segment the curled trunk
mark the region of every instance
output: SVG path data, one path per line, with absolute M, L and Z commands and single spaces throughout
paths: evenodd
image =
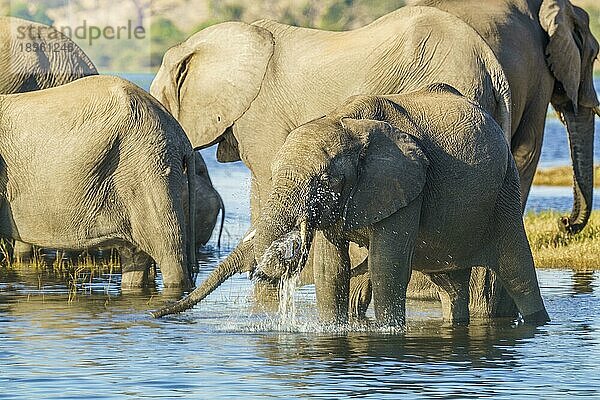
M 267 250 L 277 241 L 284 240 L 296 227 L 298 216 L 298 205 L 299 203 L 297 195 L 293 190 L 296 189 L 294 181 L 290 180 L 285 180 L 290 186 L 281 186 L 280 182 L 275 186 L 266 207 L 257 226 L 256 233 L 254 240 L 254 253 L 256 261 L 261 264 L 259 269 L 262 276 L 272 280 L 276 280 L 280 279 L 284 272 L 284 265 L 282 262 L 285 257 L 283 254 L 267 254 Z M 290 253 L 291 258 L 296 258 Z
M 574 111 L 571 105 L 559 111 L 568 131 L 571 155 L 573 165 L 574 179 L 573 189 L 574 193 L 574 202 L 572 211 L 570 216 L 561 218 L 560 228 L 567 233 L 575 234 L 581 231 L 585 226 L 589 218 L 592 209 L 593 189 L 593 162 L 594 130 L 594 121 L 595 113 L 599 112 L 597 107 L 593 108 L 580 106 L 578 112 Z
M 182 312 L 191 308 L 205 298 L 229 278 L 235 274 L 251 270 L 254 260 L 251 240 L 241 242 L 223 262 L 219 264 L 216 268 L 203 283 L 188 295 L 174 304 L 166 306 L 150 314 L 157 319 L 163 316 Z

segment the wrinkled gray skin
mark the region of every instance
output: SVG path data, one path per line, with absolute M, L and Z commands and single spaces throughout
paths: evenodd
M 0 17 L 0 94 L 20 93 L 53 87 L 62 85 L 85 76 L 97 75 L 98 72 L 92 62 L 77 44 L 53 28 L 42 24 L 11 17 Z M 35 52 L 30 46 L 35 46 Z
M 90 76 L 59 87 L 28 93 L 0 96 L 0 214 L 0 235 L 47 248 L 78 250 L 97 247 L 117 247 L 123 262 L 122 287 L 143 286 L 147 280 L 150 257 L 160 266 L 166 287 L 191 287 L 190 273 L 195 262 L 193 213 L 187 219 L 184 205 L 186 201 L 194 203 L 195 181 L 191 176 L 195 168 L 191 145 L 178 123 L 155 99 L 138 87 L 120 78 L 101 76 Z M 191 194 L 189 200 L 183 197 L 186 186 Z
M 526 201 L 540 156 L 548 104 L 552 104 L 568 130 L 574 173 L 574 206 L 570 216 L 561 218 L 560 225 L 563 230 L 570 233 L 577 233 L 586 225 L 592 208 L 593 176 L 594 115 L 600 112 L 597 108 L 599 104 L 593 84 L 593 64 L 598 54 L 599 44 L 589 30 L 589 16 L 584 10 L 571 4 L 568 0 L 446 0 L 421 0 L 416 4 L 432 6 L 455 15 L 473 27 L 483 38 L 495 54 L 508 79 L 512 95 L 511 148 L 520 175 L 523 206 Z
M 593 84 L 593 63 L 598 53 L 598 43 L 589 30 L 589 17 L 585 11 L 565 0 L 421 0 L 416 4 L 436 7 L 455 15 L 473 27 L 483 38 L 493 51 L 504 70 L 509 82 L 512 96 L 511 148 L 520 176 L 522 205 L 525 205 L 540 156 L 548 103 L 552 104 L 567 128 L 574 171 L 574 205 L 570 216 L 560 218 L 559 229 L 569 233 L 576 233 L 585 227 L 592 209 L 593 175 L 594 114 L 600 114 L 595 90 Z M 479 315 L 514 315 L 516 309 L 510 298 L 497 282 L 494 274 L 486 270 L 476 269 L 472 281 L 474 285 L 486 285 L 485 289 L 472 291 L 471 310 Z M 412 294 L 436 293 L 424 276 L 415 276 L 411 284 L 415 289 Z M 480 297 L 485 293 L 492 293 L 496 300 L 488 302 Z
M 430 7 L 406 7 L 391 13 L 360 29 L 346 32 L 331 32 L 294 27 L 264 20 L 250 25 L 239 22 L 218 24 L 203 30 L 166 52 L 162 65 L 151 86 L 151 93 L 164 104 L 181 123 L 195 148 L 218 144 L 217 158 L 223 162 L 242 159 L 252 172 L 251 206 L 254 225 L 266 205 L 271 186 L 271 164 L 292 129 L 332 110 L 349 96 L 359 94 L 389 94 L 416 90 L 429 83 L 446 82 L 479 104 L 494 116 L 509 137 L 510 133 L 510 90 L 502 69 L 490 49 L 474 30 L 454 16 Z M 366 252 L 357 251 L 356 259 L 364 259 Z M 309 281 L 313 279 L 310 264 L 306 269 Z M 486 300 L 494 298 L 485 294 L 476 297 Z M 363 289 L 366 284 L 356 282 Z
M 194 207 L 195 213 L 194 217 L 195 225 L 195 250 L 206 244 L 209 240 L 216 224 L 219 213 L 221 210 L 221 221 L 218 239 L 219 246 L 222 233 L 225 214 L 225 210 L 223 202 L 219 194 L 213 186 L 205 163 L 200 153 L 194 151 L 195 167 L 195 203 Z M 28 262 L 33 255 L 33 250 L 31 245 L 20 241 L 16 241 L 14 246 L 13 255 L 15 259 L 21 262 Z M 70 258 L 77 261 L 78 253 L 71 253 Z M 183 194 L 183 198 L 187 200 L 187 188 Z M 188 207 L 186 200 L 185 207 Z
M 325 240 L 315 243 L 319 257 L 314 268 L 318 311 L 323 322 L 346 323 L 350 306 L 350 241 L 368 248 L 368 269 L 371 276 L 375 315 L 378 322 L 385 325 L 404 325 L 406 291 L 412 268 L 423 272 L 442 288 L 441 298 L 444 318 L 455 323 L 469 320 L 469 280 L 471 267 L 482 266 L 496 271 L 527 322 L 537 324 L 549 321 L 540 293 L 532 258 L 522 222 L 518 172 L 502 131 L 489 114 L 446 84 L 435 84 L 410 94 L 382 96 L 355 96 L 327 116 L 308 123 L 291 132 L 273 164 L 273 184 L 267 207 L 257 223 L 255 236 L 241 245 L 252 242 L 255 260 L 262 260 L 254 274 L 257 278 L 278 280 L 284 275 L 298 273 L 307 261 L 314 233 L 322 230 Z M 203 284 L 178 304 L 156 312 L 156 316 L 179 311 L 199 301 L 207 291 Z M 295 234 L 299 237 L 273 257 L 272 244 Z M 219 266 L 206 281 L 214 283 L 231 274 Z
M 62 85 L 83 77 L 98 74 L 96 67 L 79 46 L 61 33 L 49 26 L 13 17 L 0 17 L 0 94 L 9 94 L 33 91 Z M 28 258 L 32 251 L 31 245 L 16 240 L 14 248 L 14 254 L 17 259 Z

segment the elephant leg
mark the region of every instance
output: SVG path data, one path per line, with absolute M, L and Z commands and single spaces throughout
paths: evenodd
M 123 246 L 119 248 L 119 252 L 121 260 L 121 268 L 122 272 L 121 287 L 126 290 L 128 289 L 149 287 L 151 284 L 149 277 L 149 272 L 152 260 L 146 253 L 137 249 L 127 246 Z
M 317 306 L 320 318 L 323 322 L 346 323 L 348 316 L 350 284 L 350 258 L 348 252 L 348 242 L 338 238 L 333 238 L 327 237 L 321 232 L 316 232 L 314 243 L 315 248 L 314 259 L 314 273 L 315 287 L 317 299 Z
M 18 263 L 26 264 L 30 263 L 33 255 L 33 245 L 16 240 L 15 239 L 13 249 L 13 259 Z
M 520 201 L 511 189 L 515 188 L 517 183 L 511 170 L 509 170 L 505 179 L 505 183 L 500 192 L 495 212 L 496 227 L 494 238 L 497 244 L 498 252 L 497 273 L 504 286 L 516 304 L 526 322 L 535 324 L 548 322 L 549 318 L 541 296 L 530 247 L 526 235 L 521 214 L 518 208 Z
M 153 188 L 152 196 L 140 196 L 141 203 L 133 209 L 141 211 L 131 213 L 130 218 L 132 230 L 132 242 L 142 251 L 149 255 L 157 264 L 161 272 L 164 288 L 193 288 L 192 275 L 194 269 L 189 260 L 189 254 L 186 237 L 187 231 L 185 214 L 183 208 L 173 203 L 173 199 L 177 199 L 178 195 L 174 188 L 178 187 L 174 181 L 167 187 L 162 181 L 153 185 L 149 182 L 143 183 Z
M 252 295 L 253 297 L 253 306 L 255 310 L 262 312 L 268 312 L 272 313 L 277 312 L 279 305 L 279 286 L 270 282 L 258 280 L 254 283 Z
M 520 198 L 522 210 L 524 210 L 541 153 L 542 142 L 547 106 L 537 104 L 545 100 L 539 98 L 536 103 L 532 104 L 526 109 L 512 138 L 511 149 L 519 175 L 520 183 Z M 471 275 L 470 304 L 470 317 L 487 318 L 508 317 L 513 318 L 517 317 L 518 312 L 516 304 L 501 283 L 494 271 L 483 267 L 474 267 Z
M 359 265 L 351 269 L 350 282 L 350 293 L 349 298 L 350 316 L 353 318 L 358 318 L 360 319 L 365 318 L 366 312 L 371 301 L 372 293 L 372 286 L 368 268 L 368 258 L 365 258 Z
M 453 323 L 469 323 L 469 284 L 471 271 L 470 267 L 456 270 L 438 273 L 429 274 L 430 280 L 440 288 L 439 295 L 442 305 L 442 309 L 443 319 Z
M 541 155 L 542 143 L 547 107 L 549 99 L 544 102 L 539 98 L 534 104 L 529 105 L 523 114 L 519 124 L 513 135 L 511 142 L 511 149 L 519 175 L 520 182 L 521 200 L 522 209 L 524 210 L 528 196 L 539 160 Z
M 482 318 L 480 319 L 508 317 L 509 318 L 516 318 L 518 314 L 518 309 L 512 298 L 502 284 L 496 273 L 488 268 L 478 266 L 473 268 L 471 272 L 469 308 L 471 318 Z
M 405 324 L 406 292 L 411 273 L 412 261 L 418 230 L 421 210 L 422 196 L 418 198 L 389 217 L 373 225 L 370 237 L 368 263 L 372 281 L 372 286 L 375 316 L 378 323 L 390 326 L 401 325 Z M 395 233 L 398 229 L 403 233 Z
M 532 324 L 544 323 L 550 320 L 546 311 L 540 292 L 534 266 L 533 260 L 526 236 L 524 232 L 509 237 L 505 237 L 499 242 L 502 249 L 499 259 L 498 266 L 498 274 L 503 283 L 515 302 L 525 321 Z

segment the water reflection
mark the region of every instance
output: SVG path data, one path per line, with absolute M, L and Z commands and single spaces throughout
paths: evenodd
M 520 368 L 522 355 L 518 348 L 537 334 L 543 334 L 535 328 L 524 326 L 511 328 L 489 325 L 473 325 L 466 327 L 443 327 L 436 321 L 411 326 L 406 333 L 398 335 L 381 335 L 361 333 L 350 333 L 342 335 L 318 335 L 274 334 L 257 337 L 254 344 L 259 355 L 265 358 L 269 364 L 278 368 L 270 375 L 271 379 L 287 382 L 299 391 L 300 395 L 313 395 L 313 386 L 324 383 L 319 393 L 328 393 L 349 396 L 380 396 L 412 393 L 421 395 L 438 393 L 462 395 L 475 394 L 482 396 L 485 392 L 494 393 L 494 381 L 477 379 L 477 370 L 487 371 L 481 374 L 489 375 L 493 369 L 508 371 Z M 326 383 L 322 382 L 323 375 L 333 379 Z M 460 375 L 470 375 L 468 383 Z M 462 385 L 456 385 L 456 381 L 462 381 Z
M 543 294 L 553 322 L 540 328 L 513 326 L 507 321 L 474 321 L 468 326 L 450 326 L 442 322 L 439 303 L 408 302 L 408 329 L 392 334 L 361 330 L 336 332 L 319 329 L 315 314 L 313 286 L 303 287 L 297 294 L 297 325 L 286 331 L 279 328 L 276 314 L 268 308 L 259 308 L 254 303 L 251 282 L 241 277 L 232 279 L 217 291 L 211 300 L 180 316 L 159 320 L 151 319 L 147 312 L 166 301 L 159 292 L 125 296 L 111 290 L 83 293 L 69 300 L 68 287 L 63 281 L 47 279 L 39 289 L 36 279 L 0 269 L 0 386 L 14 398 L 50 397 L 179 398 L 229 398 L 233 395 L 326 398 L 348 396 L 379 398 L 396 398 L 402 395 L 422 397 L 512 397 L 516 393 L 523 396 L 546 397 L 554 394 L 598 396 L 597 360 L 600 355 L 600 317 L 600 294 L 595 273 L 564 270 L 538 270 Z M 222 256 L 214 253 L 204 261 L 214 263 Z M 199 279 L 209 272 L 205 267 Z
M 583 271 L 573 270 L 572 278 L 573 282 L 573 290 L 575 294 L 591 294 L 597 286 L 596 279 L 596 275 L 595 271 Z

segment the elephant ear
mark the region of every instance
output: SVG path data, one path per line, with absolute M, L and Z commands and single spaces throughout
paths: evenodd
M 160 69 L 151 87 L 151 93 L 179 120 L 189 137 L 194 147 L 206 147 L 219 141 L 223 132 L 242 116 L 259 93 L 266 70 L 274 49 L 274 41 L 270 32 L 262 28 L 239 22 L 228 22 L 209 27 L 195 34 L 182 43 L 169 49 L 165 55 Z
M 554 76 L 562 85 L 566 94 L 573 104 L 575 111 L 580 104 L 593 107 L 598 103 L 593 86 L 593 63 L 598 53 L 598 44 L 589 30 L 589 19 L 584 10 L 574 8 L 568 0 L 543 0 L 539 12 L 539 18 L 541 26 L 548 33 L 549 41 L 545 50 L 548 64 Z
M 363 145 L 359 158 L 357 180 L 346 204 L 344 215 L 344 229 L 351 230 L 370 225 L 386 218 L 418 197 L 424 187 L 426 179 L 426 173 L 429 162 L 419 146 L 412 138 L 385 122 L 375 120 L 343 118 L 341 122 L 344 127 L 348 129 L 360 139 Z

